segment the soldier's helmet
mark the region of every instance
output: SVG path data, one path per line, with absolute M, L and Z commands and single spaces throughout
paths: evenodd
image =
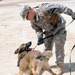
M 31 9 L 31 7 L 27 5 L 23 5 L 21 8 L 20 13 L 20 17 L 21 15 L 23 19 L 26 19 L 28 12 L 29 9 Z

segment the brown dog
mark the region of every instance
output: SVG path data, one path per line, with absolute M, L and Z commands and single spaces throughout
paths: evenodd
M 20 46 L 14 53 L 17 54 L 18 52 L 18 61 L 19 71 L 18 75 L 23 75 L 23 73 L 27 74 L 26 73 L 30 75 L 39 75 L 43 73 L 43 71 L 47 71 L 51 73 L 52 75 L 56 75 L 51 69 L 48 63 L 49 58 L 52 56 L 52 52 L 50 51 L 46 51 L 42 53 L 40 51 L 36 50 L 34 51 L 30 48 L 29 47 L 31 46 L 31 42 L 27 42 L 29 43 L 25 43 Z

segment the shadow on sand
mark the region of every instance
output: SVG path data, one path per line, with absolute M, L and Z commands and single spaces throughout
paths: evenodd
M 69 69 L 69 63 L 64 63 L 63 66 L 63 72 L 66 73 L 70 72 Z M 75 72 L 75 62 L 72 62 L 71 65 L 71 72 Z M 54 66 L 51 66 L 51 68 L 56 68 L 56 65 L 52 65 Z

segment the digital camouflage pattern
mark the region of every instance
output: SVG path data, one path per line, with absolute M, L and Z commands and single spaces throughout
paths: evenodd
M 58 20 L 57 24 L 53 25 L 55 24 L 49 22 L 44 18 L 39 10 L 39 6 L 37 6 L 33 8 L 36 13 L 35 19 L 32 21 L 31 20 L 31 25 L 34 30 L 36 31 L 38 39 L 39 37 L 43 37 L 43 35 L 45 36 L 45 37 L 51 34 L 57 34 L 55 36 L 48 38 L 44 40 L 45 50 L 51 50 L 52 51 L 54 41 L 55 43 L 55 47 L 56 51 L 55 49 L 56 53 L 56 62 L 57 64 L 65 62 L 64 61 L 64 46 L 66 39 L 66 33 L 65 28 L 63 29 L 61 28 L 65 27 L 65 23 L 66 23 L 65 19 L 61 16 L 62 13 L 66 14 L 72 17 L 73 18 L 75 18 L 75 13 L 69 8 L 62 5 L 50 3 L 42 3 L 42 9 L 44 13 L 45 13 L 47 17 L 51 19 L 52 15 L 53 14 L 57 14 L 58 16 Z M 43 32 L 44 30 L 45 32 L 45 33 L 44 35 Z M 60 30 L 61 29 L 63 30 Z
M 62 5 L 50 3 L 43 3 L 42 5 L 42 9 L 44 13 L 45 13 L 47 17 L 51 18 L 52 13 L 53 14 L 57 14 L 58 16 L 58 22 L 55 27 L 52 23 L 49 23 L 42 15 L 39 10 L 40 9 L 35 7 L 34 9 L 36 13 L 36 18 L 32 21 L 31 22 L 32 28 L 36 30 L 37 35 L 38 39 L 39 37 L 43 37 L 43 31 L 46 31 L 45 36 L 45 37 L 51 34 L 52 32 L 53 34 L 57 33 L 54 37 L 51 37 L 44 40 L 45 47 L 46 49 L 44 50 L 52 50 L 53 46 L 54 41 L 55 42 L 56 56 L 56 63 L 59 64 L 61 63 L 61 65 L 64 61 L 64 46 L 66 39 L 66 35 L 65 28 L 58 33 L 57 34 L 58 31 L 64 27 L 65 27 L 65 23 L 66 23 L 65 19 L 59 14 L 63 14 L 62 13 L 72 16 L 71 17 L 75 16 L 73 11 L 69 8 Z

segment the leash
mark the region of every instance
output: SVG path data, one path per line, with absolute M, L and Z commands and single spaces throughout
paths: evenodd
M 71 75 L 71 54 L 73 50 L 75 47 L 75 45 L 74 45 L 71 50 L 70 52 L 70 56 L 69 59 L 70 57 L 69 62 L 69 69 L 70 75 Z
M 34 50 L 37 46 L 37 45 L 31 50 L 35 51 Z
M 74 20 L 73 18 L 72 21 L 68 24 L 66 26 L 70 25 Z
M 52 37 L 58 33 L 60 31 L 65 28 L 69 25 L 74 21 L 74 18 L 71 22 L 61 29 L 56 33 L 54 35 L 52 34 L 48 36 L 43 38 L 43 40 L 48 39 L 46 38 Z M 37 45 L 31 50 L 35 51 L 34 50 L 37 46 Z
M 48 36 L 43 38 L 43 40 L 47 38 L 52 37 L 58 33 L 60 31 L 65 28 L 69 25 L 75 20 L 73 18 L 72 21 L 64 27 L 59 30 L 54 34 L 52 34 Z

